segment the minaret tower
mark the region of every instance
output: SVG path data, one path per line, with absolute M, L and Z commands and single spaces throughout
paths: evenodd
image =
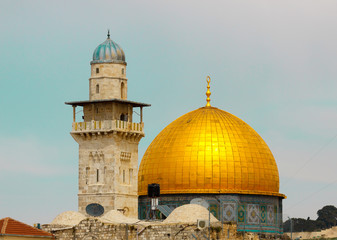
M 138 213 L 137 182 L 138 154 L 138 144 L 141 138 L 144 137 L 143 108 L 151 105 L 127 100 L 127 85 L 125 56 L 123 50 L 118 44 L 111 40 L 109 32 L 107 39 L 95 49 L 91 63 L 91 76 L 89 80 L 89 100 L 85 101 L 67 102 L 65 103 L 73 106 L 73 121 L 71 135 L 79 145 L 79 183 L 78 202 L 79 212 L 93 216 L 99 216 L 112 209 L 122 211 L 126 216 L 137 217 Z M 76 122 L 76 107 L 83 107 L 83 122 Z M 134 108 L 139 108 L 140 121 L 136 123 L 133 119 Z

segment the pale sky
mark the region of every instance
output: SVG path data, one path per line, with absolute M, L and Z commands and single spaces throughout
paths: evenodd
M 211 105 L 229 112 L 244 120 L 260 134 L 269 146 L 275 157 L 279 170 L 281 186 L 279 191 L 289 197 L 283 201 L 284 216 L 316 219 L 316 211 L 325 205 L 331 204 L 337 206 L 337 96 L 336 92 L 337 86 L 337 2 L 310 0 L 254 1 L 226 0 L 200 1 L 110 1 L 28 1 L 0 0 L 0 7 L 0 120 L 0 218 L 8 216 L 30 224 L 35 222 L 48 223 L 60 212 L 77 209 L 78 146 L 69 134 L 72 120 L 72 109 L 63 102 L 88 99 L 88 79 L 90 75 L 90 63 L 94 49 L 106 39 L 107 28 L 111 30 L 111 38 L 123 48 L 126 55 L 128 84 L 128 99 L 153 104 L 144 111 L 145 135 L 139 146 L 140 160 L 147 147 L 159 132 L 172 121 L 185 113 L 205 105 L 206 76 L 211 75 Z

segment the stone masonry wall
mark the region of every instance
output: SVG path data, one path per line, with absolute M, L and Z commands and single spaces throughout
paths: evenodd
M 89 80 L 89 99 L 92 100 L 111 99 L 115 98 L 122 99 L 127 99 L 127 87 L 126 68 L 126 64 L 106 63 L 100 64 L 91 64 L 91 77 Z M 98 84 L 98 89 L 96 88 Z
M 79 144 L 79 185 L 78 200 L 79 212 L 86 214 L 85 208 L 88 204 L 97 203 L 103 206 L 106 212 L 113 209 L 123 209 L 127 210 L 124 214 L 129 217 L 137 217 L 138 211 L 137 182 L 138 146 L 139 139 L 134 140 L 115 134 L 107 134 L 96 138 L 87 138 L 84 136 L 75 135 L 74 138 Z
M 196 224 L 171 224 L 153 223 L 147 226 L 138 224 L 129 225 L 125 224 L 117 224 L 103 223 L 97 219 L 93 218 L 89 218 L 82 221 L 77 225 L 73 227 L 67 228 L 61 226 L 43 225 L 43 230 L 53 233 L 56 237 L 56 239 L 63 240 L 77 239 L 80 240 L 94 240 L 92 239 L 109 240 L 135 239 L 144 240 L 189 239 L 208 239 L 208 228 L 201 230 L 197 228 Z M 279 239 L 279 235 L 259 235 L 251 233 L 237 233 L 235 224 L 228 223 L 221 226 L 221 224 L 212 225 L 211 230 L 211 239 L 223 239 L 250 240 L 273 239 Z

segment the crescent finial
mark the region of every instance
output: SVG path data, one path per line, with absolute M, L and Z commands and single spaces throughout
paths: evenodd
M 211 79 L 208 75 L 206 78 L 207 83 L 207 87 L 206 96 L 207 96 L 206 100 L 207 104 L 206 102 L 206 107 L 211 107 L 210 102 L 211 101 L 210 98 L 211 93 L 210 90 L 210 83 Z

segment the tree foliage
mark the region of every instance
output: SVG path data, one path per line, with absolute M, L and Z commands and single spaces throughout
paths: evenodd
M 315 220 L 306 219 L 300 218 L 292 218 L 292 222 L 293 232 L 300 232 L 304 231 L 309 232 L 315 231 L 320 229 L 317 225 Z M 284 227 L 284 232 L 291 232 L 290 222 L 289 218 L 285 223 L 284 221 L 283 229 Z
M 310 220 L 310 218 L 305 219 L 301 218 L 292 218 L 292 231 L 295 232 L 307 231 L 310 232 L 330 228 L 337 225 L 337 210 L 336 206 L 328 205 L 317 211 L 318 218 L 315 220 Z M 285 221 L 283 226 L 284 228 L 284 232 L 290 232 L 291 230 L 291 221 L 288 219 L 289 220 Z
M 327 206 L 325 206 L 321 209 L 317 211 L 317 215 L 318 215 L 317 221 L 318 221 L 322 224 L 323 228 L 330 228 L 337 225 L 337 219 L 336 221 L 337 215 L 337 209 L 335 206 L 329 205 Z

